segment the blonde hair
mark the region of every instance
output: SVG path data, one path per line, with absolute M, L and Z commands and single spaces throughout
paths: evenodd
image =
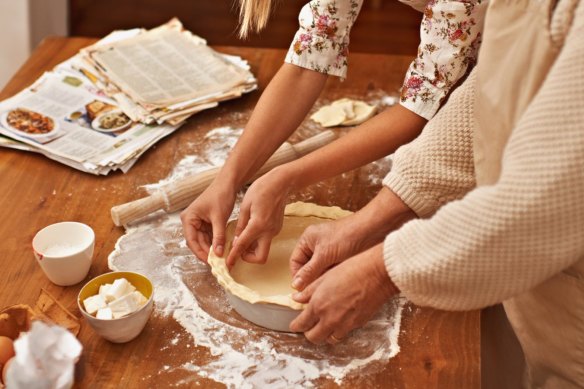
M 239 38 L 247 38 L 251 32 L 260 32 L 266 25 L 269 18 L 273 3 L 273 0 L 239 0 Z

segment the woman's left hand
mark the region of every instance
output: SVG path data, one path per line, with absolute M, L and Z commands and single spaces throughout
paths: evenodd
M 307 304 L 306 309 L 290 324 L 290 330 L 294 332 L 303 332 L 308 340 L 316 344 L 328 343 L 333 344 L 337 343 L 347 336 L 349 332 L 366 324 L 387 300 L 400 292 L 388 276 L 383 259 L 383 244 L 379 244 L 347 260 L 328 271 L 302 291 L 297 293 L 293 296 L 296 301 Z

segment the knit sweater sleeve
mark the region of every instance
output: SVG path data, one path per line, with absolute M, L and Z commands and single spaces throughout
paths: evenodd
M 384 245 L 385 264 L 390 277 L 406 296 L 416 304 L 451 310 L 476 309 L 496 303 L 528 290 L 584 258 L 584 240 L 581 235 L 584 224 L 584 132 L 581 127 L 584 122 L 584 6 L 580 6 L 563 49 L 539 91 L 514 129 L 503 155 L 501 176 L 497 184 L 475 188 L 461 199 L 443 206 L 432 218 L 412 221 L 399 230 L 387 236 Z M 423 171 L 423 164 L 416 167 Z
M 389 174 L 384 179 L 382 183 L 394 192 L 420 217 L 429 217 L 443 204 L 460 198 L 475 186 L 472 133 L 474 90 L 476 77 L 474 70 L 465 82 L 452 93 L 448 102 L 425 127 L 419 137 L 411 143 L 400 148 L 395 153 L 393 166 Z

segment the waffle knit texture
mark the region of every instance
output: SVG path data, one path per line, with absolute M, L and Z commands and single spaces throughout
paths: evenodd
M 476 187 L 474 179 L 473 146 L 473 109 L 476 77 L 472 73 L 466 82 L 452 94 L 447 104 L 427 126 L 419 138 L 397 151 L 392 171 L 383 182 L 420 216 L 386 237 L 384 244 L 384 257 L 388 274 L 405 296 L 418 305 L 450 310 L 477 309 L 497 303 L 529 290 L 584 258 L 584 4 L 580 2 L 573 16 L 551 32 L 563 47 L 540 89 L 513 130 L 503 154 L 501 175 L 496 184 Z

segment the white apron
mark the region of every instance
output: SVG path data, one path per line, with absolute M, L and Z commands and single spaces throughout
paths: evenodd
M 555 41 L 550 32 L 550 25 L 554 13 L 561 7 L 572 9 L 577 0 L 491 0 L 485 23 L 484 37 L 477 66 L 477 89 L 475 107 L 474 151 L 477 186 L 495 184 L 500 176 L 502 156 L 510 134 L 543 82 L 550 68 L 558 56 L 562 43 Z M 504 302 L 505 311 L 521 345 L 527 362 L 526 386 L 534 388 L 584 388 L 584 259 L 580 262 L 529 291 Z

